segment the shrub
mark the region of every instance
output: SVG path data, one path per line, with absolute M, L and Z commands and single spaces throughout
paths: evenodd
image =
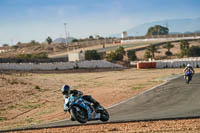
M 133 61 L 137 60 L 137 58 L 135 50 L 129 50 L 128 52 L 127 50 L 127 55 L 130 60 Z
M 125 54 L 126 53 L 123 47 L 120 47 L 114 51 L 112 51 L 108 54 L 106 58 L 107 58 L 108 61 L 122 61 L 123 59 L 123 57 Z
M 165 52 L 166 57 L 167 56 L 171 56 L 172 54 L 173 53 L 169 50 L 175 46 L 173 45 L 169 42 L 168 42 L 162 47 L 168 50 L 166 51 L 168 52 Z
M 47 59 L 48 57 L 49 56 L 45 53 L 40 53 L 38 54 L 20 54 L 16 56 L 16 58 L 21 59 Z
M 41 89 L 37 84 L 35 87 L 36 90 L 41 90 Z
M 96 50 L 87 50 L 85 53 L 85 59 L 88 60 L 100 60 L 101 58 L 100 59 L 100 54 L 98 54 Z
M 182 40 L 180 43 L 181 55 L 182 57 L 187 56 L 188 56 L 189 48 L 189 42 L 185 40 Z
M 188 55 L 190 57 L 196 57 L 200 56 L 200 47 L 198 46 L 193 46 L 189 48 Z
M 16 49 L 20 47 L 16 45 L 14 45 L 13 44 L 12 48 Z
M 172 56 L 172 52 L 170 51 L 166 51 L 165 54 L 167 56 Z
M 152 58 L 150 51 L 147 50 L 144 55 L 145 60 L 149 60 L 147 59 Z
M 80 40 L 76 39 L 73 39 L 72 42 L 78 42 Z

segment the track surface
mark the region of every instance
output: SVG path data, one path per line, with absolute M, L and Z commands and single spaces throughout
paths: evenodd
M 115 106 L 109 108 L 108 110 L 110 114 L 110 118 L 109 122 L 113 122 L 122 121 L 120 122 L 133 121 L 148 120 L 157 119 L 161 119 L 189 117 L 200 117 L 200 74 L 195 74 L 192 81 L 191 80 L 190 84 L 185 84 L 185 83 L 182 76 L 176 79 L 170 81 L 160 86 L 147 91 L 128 100 L 122 103 Z M 56 127 L 61 126 L 65 126 L 80 125 L 78 122 L 74 121 L 65 120 L 65 121 L 56 122 L 56 123 L 47 124 L 36 126 L 29 127 L 29 129 L 32 128 Z M 89 124 L 102 123 L 101 121 L 92 121 L 94 122 L 89 122 Z

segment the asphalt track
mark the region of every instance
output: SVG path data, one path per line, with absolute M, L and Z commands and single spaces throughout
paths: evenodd
M 169 81 L 157 87 L 155 87 L 140 94 L 121 103 L 108 108 L 108 111 L 110 115 L 110 119 L 107 123 L 125 122 L 136 121 L 142 121 L 170 119 L 194 118 L 200 118 L 200 74 L 195 74 L 190 84 L 185 84 L 183 79 L 183 75 L 177 78 Z M 53 123 L 41 125 L 32 126 L 25 129 L 39 129 L 53 127 L 60 127 L 71 126 L 82 125 L 75 121 L 66 120 Z M 102 123 L 101 121 L 91 121 L 86 124 L 97 124 Z M 21 130 L 24 128 L 18 128 L 17 130 Z M 12 131 L 11 129 L 6 131 Z M 0 131 L 1 132 L 4 130 Z

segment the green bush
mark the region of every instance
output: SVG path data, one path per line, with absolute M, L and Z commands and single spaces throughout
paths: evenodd
M 16 56 L 16 58 L 21 59 L 47 59 L 48 57 L 49 56 L 45 53 L 40 53 L 38 54 L 20 54 Z
M 200 47 L 198 46 L 193 46 L 189 48 L 188 55 L 190 57 L 196 57 L 200 56 Z
M 152 58 L 152 56 L 150 52 L 151 51 L 146 50 L 145 54 L 144 55 L 145 60 L 149 60 L 147 59 Z
M 41 90 L 41 89 L 37 84 L 35 87 L 36 90 Z
M 13 44 L 12 48 L 16 49 L 20 47 L 18 45 L 14 45 Z
M 133 61 L 137 60 L 137 58 L 135 50 L 129 50 L 128 52 L 127 50 L 127 55 L 130 60 Z
M 88 60 L 100 60 L 101 58 L 100 59 L 100 54 L 96 52 L 98 51 L 95 50 L 87 50 L 85 53 L 85 59 Z
M 172 56 L 172 52 L 170 51 L 166 51 L 165 54 L 167 56 Z
M 73 39 L 72 42 L 78 42 L 80 40 L 76 39 Z
M 190 45 L 188 41 L 186 40 L 182 40 L 180 43 L 181 56 L 184 57 L 184 56 L 188 56 L 189 49 L 189 45 Z
M 106 57 L 108 61 L 122 61 L 123 59 L 123 57 L 125 54 L 126 53 L 123 47 L 120 47 L 114 51 L 111 51 Z

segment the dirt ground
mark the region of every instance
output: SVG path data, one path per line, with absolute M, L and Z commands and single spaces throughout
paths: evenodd
M 84 133 L 167 133 L 199 133 L 200 131 L 200 119 L 192 119 L 190 120 L 179 120 L 163 121 L 143 122 L 128 123 L 108 124 L 93 125 L 68 127 L 62 128 L 46 129 L 30 131 L 26 130 L 28 131 L 12 132 L 13 133 L 33 133 L 31 132 L 38 133 Z
M 34 124 L 38 124 L 51 122 L 66 119 L 68 118 L 68 114 L 63 113 L 63 99 L 61 94 L 60 89 L 63 84 L 69 84 L 72 89 L 78 89 L 84 92 L 84 94 L 88 94 L 91 95 L 100 102 L 103 106 L 108 107 L 144 91 L 145 90 L 150 88 L 163 82 L 168 78 L 178 75 L 183 74 L 181 69 L 140 69 L 130 68 L 132 69 L 114 70 L 110 71 L 106 70 L 98 70 L 86 71 L 84 70 L 72 71 L 48 73 L 38 73 L 16 72 L 1 72 L 0 75 L 0 129 L 5 129 L 26 126 Z M 102 128 L 103 125 L 97 125 L 97 130 L 93 132 L 113 132 L 116 130 L 120 130 L 116 132 L 121 132 L 121 128 L 125 126 L 118 124 L 114 124 L 112 125 L 118 129 L 112 129 L 110 125 L 105 124 L 107 128 Z M 78 132 L 77 130 L 80 128 L 86 128 L 82 132 L 89 131 L 90 127 L 82 126 L 78 128 L 73 127 L 65 129 L 70 129 L 69 132 Z M 130 127 L 130 132 L 132 132 L 134 128 L 132 130 L 130 124 L 127 124 L 127 133 Z M 200 69 L 196 69 L 195 68 L 196 72 L 200 72 Z M 133 125 L 139 126 L 140 124 L 133 123 Z M 46 129 L 50 132 L 54 131 L 53 129 L 50 130 Z M 153 127 L 152 123 L 148 123 Z M 59 129 L 55 129 L 56 132 Z

